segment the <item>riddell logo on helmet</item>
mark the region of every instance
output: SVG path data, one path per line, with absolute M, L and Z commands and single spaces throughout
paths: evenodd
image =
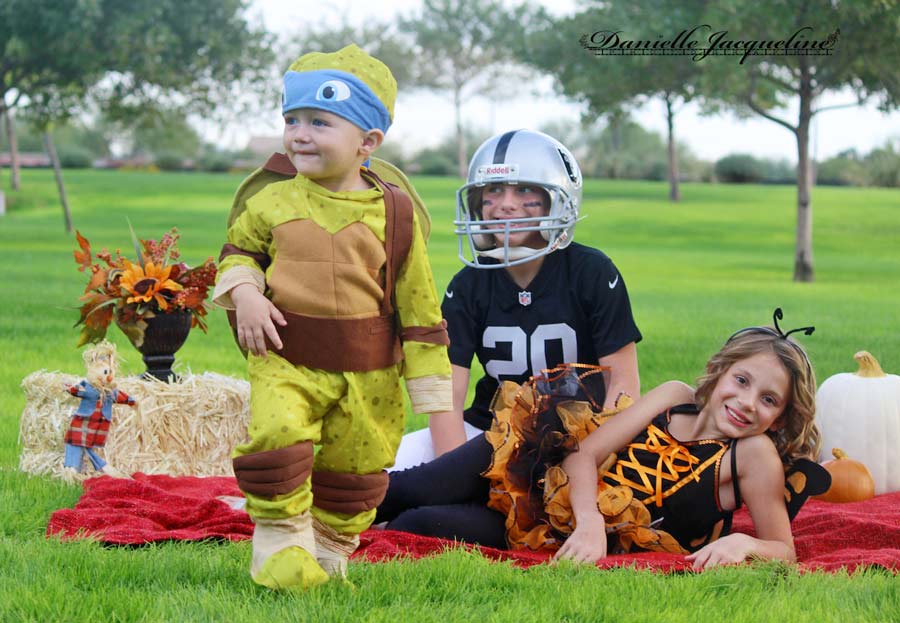
M 477 170 L 477 176 L 478 180 L 492 180 L 501 179 L 510 181 L 514 181 L 518 174 L 518 164 L 493 164 L 480 166 Z

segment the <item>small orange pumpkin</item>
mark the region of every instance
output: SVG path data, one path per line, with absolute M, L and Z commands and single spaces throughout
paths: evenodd
M 823 494 L 815 497 L 820 500 L 837 503 L 862 501 L 874 497 L 875 486 L 873 477 L 868 469 L 863 463 L 849 458 L 845 452 L 839 448 L 832 448 L 833 459 L 821 464 L 831 474 L 832 480 L 831 487 Z

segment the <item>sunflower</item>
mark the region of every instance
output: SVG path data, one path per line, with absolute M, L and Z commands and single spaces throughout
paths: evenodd
M 120 278 L 120 286 L 130 295 L 127 299 L 127 303 L 156 301 L 161 310 L 168 310 L 168 303 L 162 295 L 162 291 L 175 292 L 181 290 L 182 286 L 169 278 L 173 266 L 163 267 L 158 267 L 151 261 L 146 262 L 145 269 L 124 259 L 125 269 Z

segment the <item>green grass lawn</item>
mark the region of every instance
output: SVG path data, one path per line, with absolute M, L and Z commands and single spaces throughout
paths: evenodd
M 105 548 L 89 542 L 63 543 L 43 538 L 50 512 L 78 501 L 80 488 L 18 473 L 18 422 L 24 403 L 20 380 L 39 368 L 82 374 L 81 354 L 76 344 L 77 301 L 87 280 L 73 261 L 74 236 L 66 234 L 51 172 L 25 170 L 20 192 L 7 192 L 8 212 L 0 223 L 0 466 L 0 621 L 454 621 L 458 620 L 521 621 L 698 621 L 783 619 L 793 621 L 896 621 L 900 615 L 900 579 L 877 569 L 855 575 L 803 573 L 782 565 L 764 564 L 668 577 L 630 570 L 602 571 L 569 565 L 518 570 L 459 550 L 427 561 L 351 565 L 356 590 L 333 584 L 303 596 L 276 595 L 252 586 L 247 575 L 249 544 L 169 544 L 138 548 Z M 827 188 L 813 191 L 816 282 L 792 283 L 796 191 L 788 186 L 683 185 L 683 202 L 670 204 L 662 183 L 588 181 L 577 241 L 602 248 L 616 262 L 629 288 L 636 319 L 645 337 L 638 347 L 644 389 L 674 377 L 691 382 L 724 339 L 738 327 L 769 322 L 774 306 L 784 307 L 786 327 L 816 324 L 817 332 L 804 340 L 820 381 L 836 373 L 856 369 L 851 356 L 863 348 L 873 353 L 887 372 L 900 372 L 900 192 L 894 190 Z M 131 250 L 127 217 L 140 237 L 156 238 L 173 226 L 180 228 L 182 257 L 191 265 L 219 252 L 231 196 L 241 176 L 73 171 L 65 173 L 75 226 L 98 248 Z M 429 250 L 439 290 L 460 266 L 451 224 L 458 179 L 422 178 L 415 181 L 435 220 Z M 245 377 L 242 358 L 233 343 L 223 312 L 212 312 L 208 336 L 196 331 L 177 355 L 181 367 Z M 143 371 L 140 356 L 114 327 L 109 333 L 125 357 L 124 374 Z M 424 427 L 424 417 L 413 417 L 408 429 Z

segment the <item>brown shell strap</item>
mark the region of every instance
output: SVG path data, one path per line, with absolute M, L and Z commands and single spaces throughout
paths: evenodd
M 394 313 L 394 285 L 397 280 L 397 273 L 405 261 L 412 243 L 413 229 L 413 208 L 412 201 L 408 195 L 392 184 L 389 184 L 376 175 L 373 171 L 369 170 L 365 173 L 379 186 L 384 194 L 384 248 L 386 257 L 384 275 L 384 298 L 381 304 L 381 314 L 385 315 Z
M 292 178 L 296 176 L 297 171 L 290 159 L 285 153 L 277 152 L 271 156 L 263 166 L 263 169 L 275 173 Z
M 381 309 L 381 315 L 388 315 L 394 312 L 394 289 L 397 275 L 407 256 L 411 247 L 413 232 L 413 213 L 414 209 L 410 197 L 403 192 L 397 187 L 384 181 L 371 170 L 367 170 L 366 175 L 372 179 L 383 191 L 385 208 L 385 243 L 386 259 L 384 297 Z

